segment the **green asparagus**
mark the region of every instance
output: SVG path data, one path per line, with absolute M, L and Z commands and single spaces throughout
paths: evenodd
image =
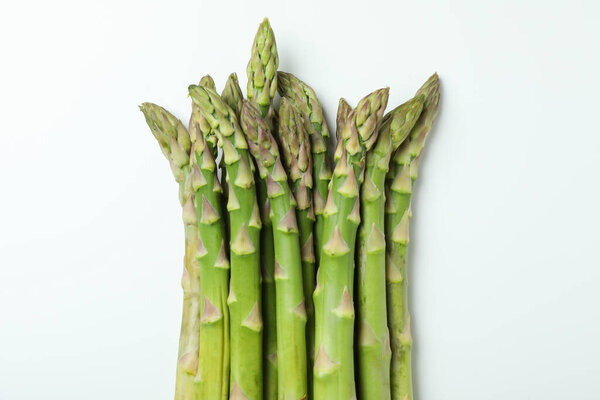
M 243 95 L 238 81 L 237 74 L 231 73 L 226 81 L 221 97 L 230 107 L 235 113 L 237 120 L 239 121 L 243 99 Z M 222 182 L 226 182 L 226 170 L 223 157 L 221 157 L 219 164 Z M 226 210 L 226 206 L 228 198 L 228 185 L 223 185 L 222 208 Z M 229 215 L 226 211 L 224 214 L 226 226 L 229 226 Z M 227 242 L 230 240 L 227 236 Z M 262 245 L 262 239 L 261 241 L 261 247 Z
M 311 150 L 313 162 L 313 177 L 314 189 L 313 193 L 314 203 L 314 212 L 316 216 L 316 221 L 314 230 L 316 247 L 315 248 L 317 260 L 319 259 L 323 238 L 323 228 L 324 220 L 323 211 L 328 193 L 328 186 L 331 179 L 331 169 L 327 152 L 327 145 L 330 134 L 323 113 L 322 107 L 313 89 L 292 74 L 278 71 L 279 90 L 282 96 L 290 98 L 298 109 L 305 123 L 305 128 L 309 134 L 311 142 Z
M 200 267 L 200 292 L 202 300 L 200 322 L 200 343 L 198 361 L 198 371 L 196 379 L 196 400 L 227 399 L 229 392 L 229 311 L 227 305 L 229 278 L 229 265 L 226 242 L 225 223 L 222 202 L 222 188 L 218 179 L 215 162 L 216 150 L 206 139 L 212 138 L 210 127 L 197 105 L 192 102 L 192 116 L 190 120 L 190 132 L 194 132 L 191 157 L 193 165 L 191 181 L 195 196 L 198 219 L 199 238 L 198 247 L 198 259 Z M 201 86 L 214 88 L 214 81 L 207 75 L 200 82 Z
M 391 111 L 384 119 L 374 148 L 367 154 L 365 178 L 361 188 L 361 223 L 358 234 L 357 301 L 358 336 L 357 347 L 357 358 L 359 398 L 366 400 L 380 400 L 390 399 L 390 366 L 391 352 L 388 332 L 386 308 L 386 281 L 384 209 L 385 202 L 384 187 L 386 175 L 389 168 L 391 154 L 406 138 L 421 112 L 423 100 L 420 95 Z
M 276 296 L 275 275 L 275 257 L 273 231 L 270 217 L 271 211 L 270 203 L 267 197 L 266 185 L 260 179 L 257 185 L 257 193 L 261 206 L 261 216 L 263 223 L 263 227 L 261 231 L 261 254 L 262 290 L 263 322 L 264 326 L 263 349 L 263 376 L 264 400 L 276 400 L 278 395 L 278 366 L 277 343 Z
M 251 58 L 247 66 L 247 73 L 248 77 L 247 92 L 248 99 L 259 109 L 262 116 L 271 124 L 275 112 L 272 105 L 272 101 L 277 91 L 277 71 L 279 63 L 275 37 L 269 22 L 266 17 L 259 27 L 252 46 Z
M 277 325 L 278 381 L 278 395 L 280 399 L 305 399 L 307 394 L 307 371 L 305 331 L 306 319 L 299 234 L 296 218 L 296 201 L 288 184 L 288 177 L 283 167 L 277 144 L 266 119 L 262 118 L 259 110 L 246 101 L 242 110 L 242 127 L 248 140 L 248 144 L 257 164 L 261 179 L 266 182 L 267 192 L 271 207 L 271 221 L 273 228 L 275 259 L 276 311 Z
M 261 257 L 263 287 L 264 347 L 263 356 L 264 378 L 264 400 L 274 400 L 278 398 L 278 367 L 277 334 L 276 299 L 274 239 L 270 216 L 271 207 L 267 192 L 266 182 L 257 175 L 257 197 L 259 202 L 264 226 L 261 232 L 261 245 L 260 249 Z M 251 52 L 251 57 L 247 66 L 247 90 L 248 98 L 260 111 L 261 116 L 265 118 L 270 127 L 274 127 L 276 117 L 272 102 L 277 90 L 277 80 L 276 73 L 278 66 L 278 56 L 275 36 L 266 17 L 259 27 L 254 39 Z
M 230 399 L 262 399 L 262 328 L 259 248 L 261 221 L 247 144 L 234 112 L 213 89 L 193 85 L 189 87 L 190 96 L 210 125 L 223 152 L 229 188 L 229 194 L 227 207 L 230 217 L 230 287 L 228 300 L 231 326 L 231 343 L 230 348 L 231 360 Z
M 364 175 L 365 155 L 377 139 L 378 129 L 388 100 L 388 88 L 376 91 L 363 98 L 349 116 L 341 131 L 341 137 L 344 143 L 342 155 L 334 170 L 327 202 L 323 211 L 324 219 L 323 237 L 325 242 L 322 246 L 316 288 L 314 293 L 315 311 L 315 347 L 317 352 L 314 367 L 314 399 L 319 400 L 349 399 L 357 397 L 354 379 L 354 348 L 353 344 L 354 322 L 353 288 L 354 278 L 354 250 L 357 230 L 360 220 L 359 186 Z
M 192 101 L 192 110 L 188 126 L 190 137 L 192 142 L 195 142 L 197 137 L 201 136 L 203 139 L 210 147 L 212 152 L 216 147 L 216 138 L 214 135 L 210 135 L 210 126 L 206 120 L 202 115 L 197 105 Z M 215 85 L 214 81 L 210 75 L 204 75 L 201 79 L 198 85 L 211 88 L 211 89 L 215 90 Z
M 282 98 L 279 112 L 279 121 L 278 138 L 292 185 L 292 190 L 297 202 L 296 213 L 300 238 L 305 305 L 307 317 L 306 329 L 307 371 L 311 371 L 314 363 L 314 306 L 312 297 L 316 283 L 315 268 L 315 259 L 313 233 L 315 218 L 313 207 L 312 194 L 313 179 L 312 174 L 312 159 L 310 149 L 310 139 L 306 130 L 301 116 L 288 98 Z M 312 372 L 307 374 L 308 398 L 312 399 Z
M 352 108 L 347 102 L 344 98 L 340 98 L 338 106 L 337 114 L 336 119 L 336 149 L 334 155 L 334 160 L 335 162 L 339 161 L 339 157 L 341 156 L 343 141 L 340 137 L 341 129 L 346 121 L 349 115 L 352 110 Z
M 407 259 L 413 190 L 423 149 L 438 110 L 441 87 L 436 73 L 430 77 L 413 98 L 384 115 L 390 89 L 379 89 L 361 99 L 354 109 L 341 97 L 336 116 L 336 145 L 330 134 L 321 105 L 313 88 L 290 73 L 279 71 L 279 55 L 273 30 L 265 17 L 255 35 L 247 68 L 247 101 L 234 72 L 229 75 L 220 97 L 209 74 L 187 89 L 192 100 L 192 112 L 187 129 L 172 113 L 150 102 L 139 106 L 177 181 L 185 231 L 185 252 L 182 285 L 184 295 L 174 400 L 412 400 L 412 343 L 407 287 Z
M 243 103 L 243 95 L 241 91 L 236 73 L 231 73 L 228 78 L 224 87 L 221 97 L 228 105 L 231 109 L 235 111 L 235 114 L 239 121 L 240 116 Z
M 391 367 L 391 399 L 396 400 L 413 400 L 411 359 L 412 339 L 410 328 L 410 316 L 408 311 L 407 274 L 407 249 L 409 238 L 409 225 L 411 214 L 412 183 L 411 175 L 416 179 L 417 163 L 438 110 L 439 96 L 439 81 L 436 73 L 416 93 L 424 98 L 423 109 L 409 136 L 395 153 L 386 183 L 387 195 L 385 210 L 385 234 L 387 243 L 386 266 L 388 322 L 392 354 Z
M 161 150 L 168 160 L 175 178 L 179 186 L 179 199 L 183 207 L 183 219 L 185 230 L 185 252 L 182 285 L 184 296 L 176 379 L 176 400 L 194 400 L 195 391 L 194 384 L 198 363 L 198 354 L 200 323 L 200 286 L 199 267 L 197 258 L 198 242 L 197 216 L 191 179 L 192 164 L 190 162 L 191 140 L 188 132 L 180 121 L 165 109 L 152 103 L 145 103 L 139 106 L 145 117 L 147 123 L 160 146 Z

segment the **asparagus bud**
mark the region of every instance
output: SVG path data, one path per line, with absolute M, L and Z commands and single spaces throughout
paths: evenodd
M 247 73 L 248 79 L 247 90 L 248 98 L 260 111 L 262 116 L 266 118 L 269 124 L 271 123 L 274 112 L 272 105 L 272 101 L 277 91 L 277 78 L 276 74 L 279 64 L 277 49 L 274 34 L 268 20 L 266 17 L 260 25 L 254 40 L 252 47 L 251 57 L 247 67 Z
M 228 76 L 225 86 L 221 95 L 222 99 L 228 104 L 231 109 L 235 111 L 236 116 L 239 120 L 243 103 L 243 95 L 238 81 L 237 74 L 233 73 Z

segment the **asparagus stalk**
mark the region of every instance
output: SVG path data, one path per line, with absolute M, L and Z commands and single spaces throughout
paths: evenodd
M 262 291 L 264 332 L 263 343 L 263 376 L 264 400 L 276 400 L 278 397 L 278 364 L 277 341 L 276 295 L 275 274 L 275 255 L 274 246 L 273 229 L 270 216 L 271 212 L 271 207 L 268 199 L 266 186 L 262 180 L 259 180 L 257 187 L 257 193 L 261 207 L 261 216 L 263 223 L 263 227 L 261 231 L 261 253 Z
M 438 110 L 439 98 L 439 81 L 436 73 L 418 91 L 416 95 L 424 98 L 423 109 L 408 138 L 395 153 L 386 184 L 388 192 L 386 201 L 385 230 L 387 244 L 386 267 L 387 291 L 387 310 L 392 354 L 391 367 L 391 399 L 396 400 L 413 400 L 411 361 L 412 339 L 410 328 L 410 318 L 407 302 L 407 248 L 409 240 L 409 225 L 411 214 L 411 202 L 413 182 L 412 178 L 416 179 L 417 163 Z
M 320 259 L 320 250 L 322 245 L 324 220 L 323 211 L 328 193 L 328 186 L 331 179 L 331 169 L 327 153 L 327 144 L 330 134 L 323 113 L 322 107 L 313 89 L 292 74 L 279 71 L 277 75 L 279 84 L 278 88 L 282 96 L 290 98 L 298 109 L 305 123 L 305 128 L 308 132 L 311 140 L 311 151 L 313 160 L 314 204 L 314 212 L 316 216 L 316 221 L 314 231 L 316 245 L 315 249 L 317 259 Z
M 228 300 L 231 326 L 231 362 L 230 399 L 262 399 L 262 327 L 259 253 L 261 221 L 247 144 L 233 111 L 213 89 L 192 85 L 189 89 L 190 96 L 210 125 L 218 140 L 218 144 L 222 148 L 229 188 L 229 195 L 227 207 L 230 217 L 230 287 Z
M 263 343 L 264 349 L 263 354 L 264 358 L 263 363 L 264 373 L 263 377 L 264 395 L 265 400 L 277 400 L 278 375 L 277 330 L 276 305 L 275 264 L 274 239 L 270 215 L 271 207 L 267 192 L 266 182 L 258 176 L 257 183 L 257 195 L 261 211 L 263 226 L 261 233 L 261 258 L 264 331 Z M 274 34 L 266 17 L 259 27 L 252 46 L 251 57 L 247 67 L 247 88 L 248 98 L 260 111 L 261 116 L 265 118 L 270 127 L 274 127 L 275 113 L 272 103 L 277 89 L 277 80 L 276 73 L 278 66 L 278 54 Z
M 192 102 L 192 116 L 190 120 L 190 132 L 194 132 L 191 157 L 193 165 L 191 182 L 195 195 L 199 231 L 198 252 L 198 260 L 200 267 L 200 289 L 201 297 L 200 342 L 198 360 L 198 371 L 196 379 L 196 400 L 227 399 L 229 392 L 229 311 L 227 305 L 229 278 L 229 264 L 226 243 L 225 222 L 222 204 L 222 190 L 217 174 L 215 161 L 216 147 L 210 145 L 204 138 L 210 138 L 210 126 L 202 115 L 198 106 Z M 214 81 L 207 75 L 200 81 L 200 85 L 214 89 Z
M 197 257 L 198 239 L 197 217 L 191 178 L 192 167 L 190 161 L 191 141 L 188 132 L 180 121 L 165 109 L 152 103 L 144 103 L 140 107 L 153 134 L 158 142 L 163 153 L 169 161 L 174 176 L 179 186 L 179 200 L 183 207 L 183 219 L 185 231 L 185 252 L 182 285 L 184 296 L 181 329 L 178 356 L 175 400 L 194 400 L 194 382 L 197 371 L 200 322 L 200 288 L 199 269 Z
M 199 231 L 198 256 L 200 267 L 200 279 L 202 299 L 201 314 L 197 399 L 227 399 L 229 383 L 229 313 L 227 305 L 229 278 L 229 264 L 226 245 L 225 227 L 221 202 L 221 187 L 215 173 L 216 167 L 213 156 L 208 145 L 201 140 L 197 140 L 194 146 L 196 150 L 192 182 L 195 192 Z M 197 151 L 204 146 L 203 150 Z
M 305 330 L 306 320 L 299 233 L 296 217 L 296 201 L 288 184 L 288 177 L 282 165 L 277 143 L 271 133 L 268 122 L 260 116 L 260 111 L 246 101 L 242 110 L 242 126 L 248 140 L 249 147 L 257 163 L 261 179 L 266 182 L 268 195 L 271 207 L 271 221 L 273 228 L 275 259 L 276 308 L 277 328 L 278 382 L 278 395 L 280 399 L 306 399 L 307 391 L 307 371 Z
M 257 186 L 257 193 L 263 225 L 260 235 L 260 258 L 261 262 L 263 321 L 264 326 L 263 347 L 263 376 L 264 400 L 277 400 L 278 376 L 277 333 L 276 302 L 275 267 L 275 259 L 274 242 L 272 225 L 270 216 L 271 210 L 270 202 L 268 198 L 266 184 L 262 179 L 258 179 Z
M 364 175 L 365 155 L 376 141 L 379 127 L 388 100 L 388 88 L 376 91 L 363 98 L 349 116 L 341 131 L 343 142 L 343 151 L 334 171 L 326 205 L 323 211 L 324 219 L 323 237 L 325 242 L 322 246 L 316 288 L 314 293 L 316 332 L 315 346 L 317 350 L 314 368 L 314 396 L 316 400 L 328 400 L 356 398 L 354 375 L 354 348 L 353 344 L 354 322 L 353 288 L 354 278 L 354 251 L 358 226 L 360 222 L 360 211 L 359 188 Z
M 307 374 L 308 398 L 312 399 L 312 369 L 314 362 L 314 305 L 312 297 L 316 282 L 315 260 L 313 230 L 315 219 L 312 198 L 312 188 L 313 184 L 312 171 L 312 158 L 310 154 L 310 139 L 305 129 L 302 118 L 289 99 L 284 97 L 281 101 L 279 112 L 279 123 L 278 136 L 285 162 L 293 186 L 292 191 L 297 201 L 296 214 L 300 238 L 305 306 L 307 316 L 306 331 L 307 371 L 311 372 Z
M 390 399 L 390 367 L 391 353 L 387 323 L 386 302 L 386 281 L 384 209 L 385 203 L 384 186 L 391 155 L 408 135 L 422 109 L 422 97 L 418 96 L 396 108 L 384 118 L 375 147 L 367 153 L 365 179 L 361 187 L 361 222 L 358 235 L 357 302 L 358 334 L 357 354 L 359 398 L 366 400 L 381 400 Z

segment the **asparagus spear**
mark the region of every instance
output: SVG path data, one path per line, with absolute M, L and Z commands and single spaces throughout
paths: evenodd
M 271 208 L 267 193 L 267 187 L 265 181 L 258 176 L 257 183 L 257 195 L 260 206 L 263 224 L 261 232 L 261 258 L 264 330 L 263 344 L 264 348 L 263 354 L 264 358 L 263 363 L 264 373 L 263 377 L 264 395 L 265 400 L 277 400 L 278 372 L 276 304 L 276 287 L 274 278 L 275 266 L 274 239 L 270 216 Z M 260 110 L 261 116 L 265 118 L 270 127 L 274 127 L 275 112 L 272 104 L 277 88 L 277 80 L 276 73 L 278 66 L 278 56 L 275 38 L 267 18 L 265 18 L 259 27 L 252 46 L 251 57 L 247 67 L 247 87 L 248 99 Z
M 289 99 L 284 97 L 281 101 L 279 112 L 279 122 L 278 137 L 290 179 L 293 185 L 293 193 L 297 201 L 296 214 L 298 225 L 301 249 L 303 280 L 303 286 L 307 318 L 306 331 L 307 371 L 311 372 L 307 374 L 308 398 L 312 399 L 312 369 L 314 362 L 314 305 L 312 297 L 316 283 L 315 276 L 315 260 L 313 230 L 315 219 L 312 198 L 312 158 L 310 154 L 310 139 L 305 129 L 302 118 Z
M 221 97 L 235 113 L 237 120 L 239 121 L 243 101 L 243 97 L 236 73 L 231 73 L 226 81 Z M 226 181 L 226 170 L 223 158 L 221 157 L 219 164 L 222 183 Z M 228 185 L 223 185 L 224 192 L 222 197 L 223 209 L 226 209 L 226 205 L 228 197 Z M 226 226 L 229 226 L 229 215 L 226 211 L 224 214 Z M 263 304 L 263 311 L 264 309 L 264 302 Z M 262 239 L 261 241 L 261 247 L 262 245 Z M 229 238 L 227 238 L 228 243 Z
M 314 368 L 314 396 L 316 400 L 355 399 L 353 339 L 354 325 L 353 286 L 354 278 L 354 250 L 358 226 L 360 222 L 360 211 L 359 188 L 364 175 L 365 154 L 373 145 L 377 139 L 378 129 L 388 100 L 388 88 L 376 91 L 363 98 L 349 116 L 341 131 L 343 149 L 341 157 L 334 170 L 327 202 L 323 211 L 324 219 L 323 237 L 325 242 L 322 246 L 316 288 L 314 293 L 316 330 L 315 347 L 317 351 Z
M 266 181 L 268 195 L 271 206 L 271 221 L 273 228 L 275 259 L 275 270 L 278 368 L 278 396 L 282 399 L 305 399 L 307 394 L 307 371 L 305 331 L 306 317 L 302 279 L 302 268 L 300 252 L 299 231 L 296 219 L 296 201 L 288 184 L 288 177 L 282 165 L 277 143 L 271 133 L 268 122 L 260 116 L 260 111 L 246 101 L 242 110 L 242 127 L 246 135 L 250 149 L 257 163 L 261 179 Z
M 384 208 L 385 204 L 384 187 L 386 174 L 389 168 L 391 154 L 406 138 L 421 112 L 423 100 L 420 95 L 396 108 L 384 118 L 377 141 L 373 149 L 367 153 L 365 179 L 361 187 L 361 222 L 358 235 L 357 301 L 358 337 L 357 354 L 359 398 L 366 400 L 379 400 L 390 399 L 390 365 L 391 353 L 387 323 L 386 302 L 386 275 L 384 225 Z
M 262 330 L 260 277 L 259 248 L 261 222 L 247 144 L 233 111 L 213 89 L 193 85 L 188 88 L 190 95 L 210 125 L 223 152 L 229 188 L 229 197 L 227 207 L 230 217 L 230 267 L 231 277 L 228 301 L 230 313 L 231 331 L 231 366 L 230 399 L 262 399 Z
M 179 186 L 179 200 L 183 207 L 183 219 L 185 230 L 185 252 L 182 285 L 184 296 L 176 380 L 175 400 L 194 400 L 194 382 L 197 371 L 198 361 L 198 342 L 200 326 L 200 290 L 199 269 L 197 257 L 198 249 L 198 236 L 197 217 L 191 178 L 192 167 L 190 161 L 191 140 L 187 131 L 181 122 L 164 108 L 151 103 L 144 103 L 140 107 L 153 134 L 158 142 L 163 153 L 169 161 L 174 176 Z
M 227 306 L 229 275 L 229 265 L 225 237 L 225 227 L 221 205 L 221 187 L 215 173 L 216 165 L 208 145 L 198 139 L 194 145 L 196 159 L 194 165 L 192 183 L 195 191 L 199 231 L 198 254 L 202 300 L 201 317 L 197 399 L 227 399 L 229 383 L 229 312 Z M 203 146 L 203 150 L 197 151 Z
M 313 89 L 294 75 L 279 70 L 278 75 L 278 88 L 282 96 L 290 99 L 302 118 L 305 130 L 309 134 L 310 142 L 310 149 L 312 156 L 312 179 L 314 187 L 312 191 L 314 213 L 316 218 L 313 229 L 314 235 L 313 246 L 316 254 L 315 261 L 319 259 L 323 236 L 324 217 L 323 212 L 328 191 L 328 187 L 331 177 L 331 171 L 327 151 L 327 144 L 330 134 L 323 113 L 322 107 Z M 314 287 L 315 278 L 313 274 L 316 269 L 316 265 L 304 267 L 305 292 L 307 299 L 307 311 L 308 315 L 307 332 L 307 343 L 309 355 L 309 365 L 313 366 L 315 357 L 314 336 L 314 306 L 312 298 Z M 308 376 L 311 383 L 309 391 L 312 398 L 312 376 Z M 285 102 L 282 98 L 282 107 Z
M 257 189 L 257 194 L 261 207 L 261 216 L 263 223 L 263 227 L 261 231 L 261 247 L 262 297 L 264 331 L 263 344 L 263 376 L 264 400 L 276 400 L 278 395 L 278 369 L 277 336 L 276 299 L 275 272 L 275 259 L 273 230 L 270 217 L 271 211 L 270 203 L 268 199 L 266 186 L 262 180 L 258 180 Z
M 211 139 L 210 126 L 195 103 L 192 103 L 192 116 L 190 120 L 190 132 L 194 132 L 191 157 L 193 166 L 191 180 L 195 196 L 198 219 L 199 238 L 198 245 L 198 259 L 200 267 L 201 318 L 200 323 L 200 341 L 198 361 L 198 373 L 196 379 L 196 400 L 227 399 L 229 392 L 229 311 L 227 305 L 229 278 L 229 264 L 226 245 L 225 222 L 222 204 L 222 190 L 217 174 L 215 160 L 217 148 L 204 139 Z M 214 82 L 210 76 L 205 76 L 199 84 L 214 89 Z
M 317 245 L 315 248 L 317 259 L 319 259 L 323 238 L 323 230 L 324 220 L 323 211 L 328 193 L 328 186 L 331 179 L 331 170 L 327 153 L 327 143 L 330 133 L 323 115 L 323 110 L 313 89 L 292 74 L 278 71 L 279 90 L 282 96 L 290 98 L 298 109 L 305 123 L 305 128 L 308 132 L 311 140 L 311 151 L 313 160 L 314 204 L 314 209 L 316 220 L 314 232 Z
M 391 394 L 393 400 L 413 400 L 411 361 L 412 339 L 410 331 L 410 317 L 407 304 L 407 249 L 409 238 L 409 224 L 411 213 L 411 202 L 413 181 L 416 177 L 417 163 L 438 110 L 439 98 L 439 81 L 436 73 L 417 91 L 417 96 L 423 96 L 424 100 L 423 110 L 408 138 L 395 153 L 386 184 L 386 188 L 389 192 L 386 199 L 385 232 L 387 244 L 386 267 L 388 324 L 389 328 L 392 354 L 391 367 Z

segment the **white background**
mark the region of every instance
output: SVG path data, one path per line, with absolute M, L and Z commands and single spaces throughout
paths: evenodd
M 411 250 L 411 303 L 414 325 L 416 398 L 422 400 L 553 399 L 597 399 L 600 370 L 600 259 L 598 251 L 600 217 L 598 105 L 600 60 L 598 49 L 600 8 L 595 1 L 312 2 L 122 1 L 13 1 L 0 12 L 0 139 L 0 400 L 76 400 L 167 399 L 172 397 L 180 318 L 183 235 L 176 187 L 169 168 L 136 106 L 145 100 L 161 104 L 187 122 L 190 108 L 186 87 L 210 72 L 220 90 L 229 72 L 236 71 L 245 86 L 245 69 L 255 31 L 264 16 L 269 16 L 277 38 L 281 69 L 295 73 L 314 87 L 323 103 L 331 129 L 340 95 L 355 104 L 361 96 L 381 86 L 391 86 L 390 106 L 405 101 L 436 70 L 442 79 L 442 108 L 423 158 L 415 198 Z

